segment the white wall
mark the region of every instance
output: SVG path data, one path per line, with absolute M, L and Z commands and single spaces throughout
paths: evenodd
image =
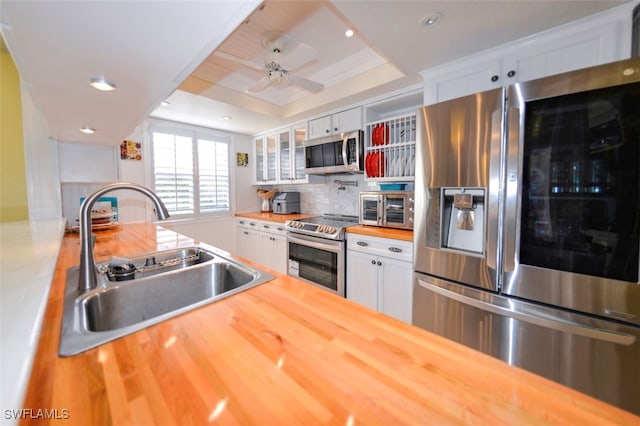
M 26 87 L 22 83 L 21 94 L 23 121 L 26 178 L 27 180 L 29 216 L 30 220 L 36 220 L 56 218 L 62 217 L 61 201 L 57 146 L 55 139 L 50 138 L 48 129 L 44 119 L 32 99 Z

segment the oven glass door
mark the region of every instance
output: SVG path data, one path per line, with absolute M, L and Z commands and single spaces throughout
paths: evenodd
M 343 260 L 344 253 L 341 248 L 342 242 L 325 240 L 321 238 L 306 237 L 302 236 L 296 237 L 288 236 L 288 257 L 290 274 L 326 288 L 340 294 L 343 290 L 343 279 L 342 274 L 344 273 Z
M 385 225 L 393 227 L 403 227 L 407 225 L 407 220 L 406 219 L 408 215 L 407 197 L 404 195 L 386 195 L 384 201 L 384 221 Z
M 360 223 L 370 225 L 381 225 L 382 220 L 382 216 L 380 210 L 380 206 L 382 202 L 381 196 L 372 194 L 361 194 L 360 197 Z

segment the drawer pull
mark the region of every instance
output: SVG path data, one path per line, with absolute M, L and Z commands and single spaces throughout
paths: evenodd
M 271 228 L 270 227 L 269 225 L 264 224 L 263 227 L 267 229 Z
M 388 250 L 394 253 L 401 253 L 402 251 L 402 249 L 401 248 L 393 247 L 389 247 Z
M 363 241 L 358 241 L 355 243 L 359 246 L 365 247 L 369 245 L 369 244 Z
M 284 231 L 284 228 L 280 227 L 277 227 L 277 230 L 280 231 Z
M 245 221 L 239 221 L 239 224 L 244 225 L 245 223 Z
M 249 223 L 250 226 L 256 226 L 256 223 L 250 222 L 252 223 Z

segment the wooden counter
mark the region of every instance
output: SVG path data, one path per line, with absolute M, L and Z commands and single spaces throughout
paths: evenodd
M 351 233 L 370 236 L 395 239 L 412 242 L 413 240 L 413 232 L 410 230 L 406 230 L 373 226 L 365 225 L 357 225 L 346 228 L 346 233 Z
M 250 219 L 260 220 L 264 220 L 281 223 L 284 223 L 289 220 L 297 220 L 311 217 L 320 216 L 317 214 L 304 213 L 302 214 L 298 213 L 294 214 L 275 214 L 271 212 L 240 212 L 235 214 L 236 217 L 242 217 Z
M 66 268 L 79 263 L 79 244 L 77 234 L 64 237 L 24 408 L 68 410 L 64 424 L 85 425 L 113 424 L 118 425 L 200 425 L 215 421 L 226 424 L 288 425 L 334 424 L 433 425 L 460 424 L 511 425 L 537 424 L 575 425 L 640 424 L 640 418 L 538 376 L 356 304 L 298 280 L 277 274 L 274 280 L 70 358 L 57 357 Z M 125 255 L 192 243 L 189 239 L 149 224 L 123 225 L 120 231 L 99 234 L 95 250 L 98 261 L 113 255 Z

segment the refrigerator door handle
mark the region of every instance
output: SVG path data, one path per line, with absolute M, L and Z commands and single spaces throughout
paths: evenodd
M 513 272 L 516 264 L 516 245 L 517 225 L 519 217 L 517 215 L 518 191 L 519 183 L 521 178 L 518 171 L 520 162 L 519 149 L 521 114 L 521 109 L 516 107 L 509 107 L 508 114 L 507 149 L 505 185 L 505 211 L 503 227 L 504 231 L 503 239 L 504 243 L 503 253 L 503 263 L 502 267 L 504 272 Z
M 525 322 L 559 331 L 627 346 L 632 345 L 636 340 L 635 336 L 615 331 L 592 327 L 578 322 L 551 316 L 546 308 L 539 308 L 526 304 L 526 313 L 522 310 L 524 306 L 523 302 L 511 300 L 505 297 L 490 295 L 494 298 L 499 298 L 509 306 L 501 306 L 494 303 L 490 303 L 475 297 L 452 291 L 435 284 L 426 281 L 418 277 L 417 281 L 420 286 L 427 290 L 456 301 L 491 313 L 516 319 Z M 486 296 L 488 293 L 473 290 L 478 293 Z
M 490 177 L 496 177 L 489 179 L 487 216 L 486 251 L 487 266 L 495 271 L 500 267 L 497 263 L 498 253 L 498 245 L 500 225 L 499 223 L 500 179 L 500 172 L 503 167 L 501 163 L 502 144 L 503 108 L 500 108 L 492 112 L 491 121 L 491 129 L 489 171 Z

